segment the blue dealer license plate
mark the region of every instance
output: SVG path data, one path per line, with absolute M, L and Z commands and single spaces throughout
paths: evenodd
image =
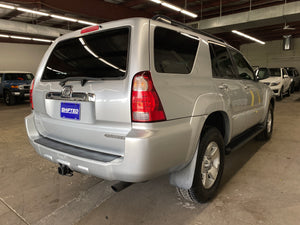
M 78 103 L 66 103 L 62 102 L 61 105 L 60 110 L 60 114 L 61 118 L 65 118 L 69 119 L 80 120 L 80 104 Z

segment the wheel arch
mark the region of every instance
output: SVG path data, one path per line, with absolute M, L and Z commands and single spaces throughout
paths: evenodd
M 212 112 L 207 118 L 204 124 L 203 128 L 201 132 L 200 139 L 201 139 L 204 133 L 205 129 L 205 127 L 214 127 L 218 129 L 222 135 L 224 139 L 225 144 L 226 143 L 229 141 L 230 133 L 230 123 L 229 118 L 226 112 L 222 111 L 214 111 L 216 112 Z
M 225 146 L 228 141 L 229 141 L 230 133 L 230 123 L 229 118 L 226 112 L 222 111 L 214 111 L 209 114 L 206 118 L 200 131 L 198 134 L 198 138 L 196 147 L 193 156 L 189 162 L 185 167 L 178 171 L 171 173 L 170 178 L 170 182 L 171 184 L 180 188 L 188 189 L 191 188 L 191 187 L 193 183 L 196 164 L 198 153 L 199 145 L 200 141 L 204 134 L 206 128 L 209 127 L 214 127 L 219 130 L 224 139 Z

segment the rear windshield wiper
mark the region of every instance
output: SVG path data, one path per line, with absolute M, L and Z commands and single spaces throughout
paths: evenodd
M 93 78 L 81 77 L 69 77 L 67 78 L 66 78 L 59 82 L 61 83 L 59 83 L 62 87 L 67 83 L 65 82 L 72 81 L 81 81 L 81 86 L 84 86 L 85 85 L 87 81 L 92 80 L 98 80 L 97 78 Z

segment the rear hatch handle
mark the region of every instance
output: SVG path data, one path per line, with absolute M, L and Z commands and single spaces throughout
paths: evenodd
M 81 81 L 81 86 L 84 86 L 88 80 L 96 80 L 92 78 L 80 77 L 69 77 L 67 78 L 66 78 L 59 82 L 61 83 L 59 83 L 62 87 L 69 81 Z

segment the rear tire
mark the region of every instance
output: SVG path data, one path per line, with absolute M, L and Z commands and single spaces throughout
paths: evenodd
M 4 96 L 4 100 L 6 104 L 6 105 L 11 106 L 9 105 L 14 105 L 16 103 L 16 99 L 15 98 L 10 92 L 11 91 L 5 91 Z
M 192 187 L 188 189 L 177 188 L 178 193 L 185 199 L 194 202 L 203 203 L 214 197 L 217 192 L 217 189 L 220 183 L 220 182 L 224 168 L 224 155 L 225 147 L 223 138 L 219 130 L 213 127 L 210 127 L 205 130 L 203 135 L 200 141 L 198 152 L 197 160 Z
M 274 108 L 273 110 L 273 105 L 270 104 L 268 110 L 267 116 L 264 123 L 265 128 L 264 129 L 260 134 L 258 134 L 256 138 L 257 140 L 266 141 L 270 139 L 272 135 L 273 129 L 273 122 L 274 118 L 273 114 Z
M 294 81 L 291 85 L 291 89 L 290 87 L 291 93 L 294 93 L 295 89 L 295 84 Z
M 287 93 L 288 98 L 291 94 L 291 88 L 290 86 L 287 92 Z

